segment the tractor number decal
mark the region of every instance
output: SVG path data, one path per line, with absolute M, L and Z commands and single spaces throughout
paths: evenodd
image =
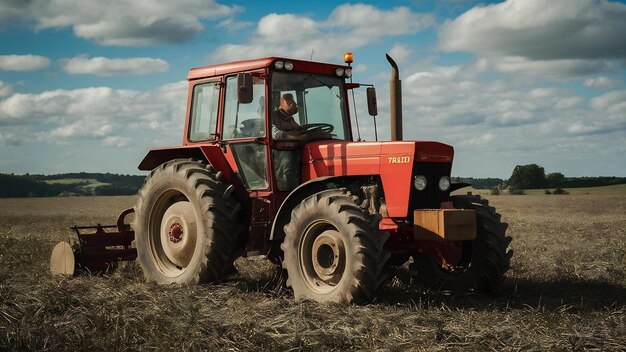
M 410 156 L 403 156 L 401 157 L 388 157 L 388 160 L 390 164 L 401 164 L 410 163 Z
M 429 160 L 446 161 L 450 161 L 451 159 L 451 157 L 450 156 L 432 155 L 423 155 L 419 158 L 422 160 Z

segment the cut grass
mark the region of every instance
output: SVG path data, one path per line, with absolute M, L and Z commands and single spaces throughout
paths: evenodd
M 133 263 L 127 263 L 111 276 L 84 276 L 67 279 L 51 278 L 48 272 L 48 257 L 53 244 L 69 237 L 68 225 L 111 224 L 120 210 L 133 204 L 135 197 L 95 197 L 0 200 L 0 350 L 218 350 L 247 351 L 322 350 L 326 351 L 367 350 L 405 351 L 410 350 L 600 350 L 626 350 L 626 198 L 615 196 L 572 195 L 547 197 L 527 196 L 493 196 L 490 200 L 509 224 L 515 252 L 511 269 L 501 290 L 493 295 L 453 294 L 417 286 L 406 269 L 397 269 L 395 278 L 380 291 L 374 304 L 362 306 L 294 302 L 290 291 L 283 287 L 280 272 L 264 258 L 242 258 L 237 261 L 238 274 L 220 283 L 200 286 L 161 286 L 144 282 L 140 269 Z
M 101 182 L 95 179 L 71 179 L 66 179 L 48 180 L 44 181 L 49 184 L 61 184 L 70 185 L 75 184 L 80 186 L 77 187 L 87 190 L 92 190 L 98 187 L 110 185 L 110 183 Z
M 109 183 L 105 183 L 97 181 L 94 182 L 86 185 L 80 186 L 80 188 L 90 189 L 94 189 L 101 186 L 107 186 L 111 184 Z
M 69 178 L 65 178 L 63 179 L 47 180 L 43 181 L 49 184 L 80 184 L 85 183 L 90 184 L 100 182 L 95 179 L 87 179 Z
M 626 196 L 626 184 L 621 184 L 619 185 L 615 185 L 596 187 L 574 188 L 564 188 L 564 190 L 573 195 L 619 195 Z M 545 189 L 534 189 L 532 190 L 525 190 L 525 193 L 529 195 L 545 195 Z M 553 192 L 554 188 L 550 189 L 547 189 Z

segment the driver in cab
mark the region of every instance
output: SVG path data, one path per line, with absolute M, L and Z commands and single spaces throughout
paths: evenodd
M 275 139 L 295 139 L 303 141 L 308 137 L 299 130 L 300 125 L 296 123 L 293 115 L 298 112 L 298 107 L 294 99 L 292 94 L 288 93 L 281 96 L 278 108 L 274 113 L 272 117 L 272 137 Z
M 295 120 L 293 116 L 298 112 L 298 107 L 292 94 L 286 93 L 281 96 L 278 108 L 272 115 L 272 138 L 276 140 L 298 140 L 301 145 L 312 139 L 322 137 L 320 132 L 307 134 Z M 289 191 L 298 186 L 300 179 L 300 153 L 299 149 L 293 150 L 276 150 L 272 150 L 274 175 L 276 180 L 277 188 L 282 191 Z

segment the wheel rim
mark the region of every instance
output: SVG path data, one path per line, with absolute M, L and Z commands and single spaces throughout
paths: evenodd
M 191 263 L 195 253 L 197 241 L 197 218 L 193 206 L 184 195 L 176 191 L 168 191 L 159 197 L 151 212 L 149 228 L 150 255 L 157 268 L 166 276 L 173 277 L 181 275 Z
M 300 242 L 299 255 L 299 264 L 301 273 L 304 280 L 309 288 L 318 293 L 327 293 L 333 290 L 339 283 L 344 275 L 346 264 L 346 253 L 344 243 L 338 230 L 331 223 L 321 220 L 310 224 L 305 231 Z

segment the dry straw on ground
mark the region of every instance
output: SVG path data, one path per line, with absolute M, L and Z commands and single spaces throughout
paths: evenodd
M 487 296 L 432 291 L 414 284 L 410 273 L 403 269 L 380 293 L 375 303 L 367 306 L 324 305 L 293 302 L 290 292 L 282 287 L 280 273 L 263 258 L 240 259 L 236 264 L 240 273 L 218 284 L 189 287 L 173 286 L 165 287 L 143 282 L 140 270 L 131 262 L 109 277 L 87 276 L 68 279 L 51 278 L 48 272 L 48 256 L 53 245 L 69 235 L 68 225 L 112 222 L 118 211 L 134 202 L 134 197 L 116 197 L 0 200 L 0 350 L 233 350 L 276 351 L 299 350 L 429 350 L 626 350 L 626 196 L 498 196 L 491 199 L 510 226 L 515 254 L 506 282 L 500 292 Z

